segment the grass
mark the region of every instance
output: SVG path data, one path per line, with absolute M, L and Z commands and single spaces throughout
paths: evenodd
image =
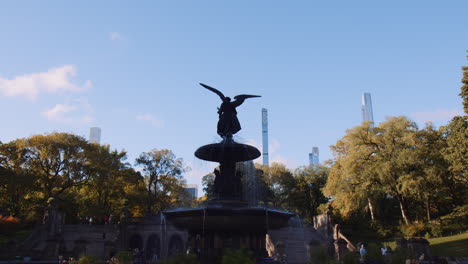
M 468 232 L 462 234 L 451 236 L 437 238 L 427 239 L 430 243 L 430 249 L 432 255 L 445 256 L 464 257 L 468 257 Z

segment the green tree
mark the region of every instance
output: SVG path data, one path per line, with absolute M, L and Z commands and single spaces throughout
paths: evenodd
M 464 111 L 467 115 L 468 113 L 468 68 L 467 66 L 463 66 L 465 67 L 462 67 L 463 73 L 462 81 L 463 85 L 462 84 L 461 90 L 459 95 L 461 96 L 463 100 Z
M 326 198 L 322 192 L 322 189 L 326 184 L 329 172 L 329 168 L 322 165 L 315 166 L 317 167 L 311 166 L 297 168 L 294 172 L 295 186 L 291 191 L 291 196 L 290 206 L 302 215 L 308 222 L 313 223 L 313 217 L 318 214 L 317 210 L 320 205 L 328 202 L 328 198 Z
M 80 198 L 81 212 L 82 215 L 102 216 L 119 213 L 130 199 L 128 189 L 132 187 L 138 187 L 140 181 L 144 179 L 130 167 L 129 163 L 125 162 L 127 155 L 125 151 L 110 150 L 110 145 L 90 144 L 87 155 L 88 165 L 87 170 L 90 180 L 78 189 Z
M 11 215 L 15 217 L 24 216 L 32 204 L 28 196 L 33 189 L 34 178 L 23 165 L 26 159 L 25 150 L 18 148 L 16 140 L 5 144 L 0 142 L 0 207 L 6 210 Z
M 183 164 L 182 159 L 178 159 L 171 151 L 166 149 L 160 150 L 155 149 L 151 151 L 142 153 L 136 160 L 136 165 L 142 167 L 142 174 L 145 179 L 146 195 L 145 206 L 147 214 L 154 214 L 167 208 L 171 205 L 175 205 L 186 202 L 188 197 L 184 187 L 185 182 L 182 178 L 182 174 L 186 169 Z
M 262 199 L 266 205 L 270 203 L 275 207 L 280 208 L 287 208 L 291 207 L 289 198 L 291 193 L 289 192 L 296 186 L 296 182 L 291 171 L 283 164 L 274 162 L 268 166 L 256 164 L 257 168 L 261 171 L 258 176 L 263 177 L 261 181 L 265 183 L 262 187 Z
M 88 142 L 83 138 L 72 134 L 64 133 L 50 133 L 52 134 L 30 136 L 30 138 L 18 140 L 18 146 L 26 152 L 26 159 L 23 165 L 35 176 L 35 183 L 38 187 L 37 191 L 40 199 L 44 202 L 49 198 L 53 198 L 57 201 L 64 192 L 75 186 L 82 184 L 88 180 L 86 152 L 88 149 Z
M 361 205 L 369 198 L 383 193 L 392 197 L 398 201 L 403 221 L 408 224 L 411 222 L 408 208 L 410 195 L 407 186 L 408 182 L 420 172 L 419 163 L 415 154 L 416 134 L 418 130 L 416 124 L 403 117 L 394 117 L 374 128 L 368 122 L 347 131 L 346 135 L 332 148 L 337 159 L 330 175 L 331 179 L 324 190 L 327 196 L 334 196 L 337 205 L 342 208 L 353 209 L 352 198 L 357 198 Z

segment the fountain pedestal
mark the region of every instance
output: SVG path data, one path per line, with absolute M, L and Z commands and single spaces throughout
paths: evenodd
M 249 207 L 246 201 L 241 200 L 242 195 L 241 180 L 241 174 L 236 172 L 236 163 L 239 162 L 252 160 L 260 156 L 259 150 L 251 146 L 235 142 L 230 137 L 219 143 L 206 145 L 196 150 L 195 156 L 201 159 L 220 163 L 219 170 L 215 170 L 215 187 L 216 198 L 211 200 L 206 207 L 190 209 L 177 209 L 164 212 L 168 222 L 179 228 L 188 230 L 190 238 L 189 245 L 192 251 L 197 253 L 202 263 L 219 263 L 225 249 L 235 249 L 244 248 L 251 251 L 258 260 L 267 256 L 265 239 L 268 229 L 276 229 L 286 226 L 290 217 L 295 214 L 259 207 Z

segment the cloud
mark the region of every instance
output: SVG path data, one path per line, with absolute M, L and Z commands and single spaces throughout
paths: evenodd
M 42 115 L 48 119 L 49 121 L 54 122 L 73 125 L 89 124 L 95 120 L 92 116 L 93 109 L 86 99 L 79 99 L 69 103 L 61 104 L 57 104 L 52 108 L 48 110 L 42 112 Z
M 109 35 L 110 40 L 115 41 L 122 39 L 122 35 L 118 32 L 110 32 Z
M 153 116 L 154 115 L 148 114 L 139 114 L 141 115 L 137 115 L 136 118 L 138 120 L 146 122 L 150 124 L 155 127 L 163 127 L 163 121 L 160 120 Z
M 414 112 L 409 115 L 414 118 L 416 121 L 424 123 L 424 122 L 433 121 L 435 122 L 440 121 L 446 121 L 451 119 L 455 116 L 460 115 L 462 115 L 461 111 L 457 109 L 447 110 L 442 109 L 440 110 L 421 112 Z
M 0 77 L 0 93 L 7 97 L 18 96 L 24 97 L 30 100 L 34 100 L 42 93 L 49 93 L 51 94 L 69 92 L 82 92 L 93 86 L 90 80 L 85 81 L 82 85 L 75 84 L 72 80 L 72 77 L 76 76 L 76 70 L 74 65 L 65 65 L 60 67 L 52 68 L 45 72 L 33 73 L 17 76 L 11 79 L 7 79 Z

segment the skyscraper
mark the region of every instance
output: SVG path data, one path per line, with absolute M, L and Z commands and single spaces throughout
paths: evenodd
M 197 199 L 198 195 L 198 185 L 196 184 L 187 184 L 185 185 L 185 189 L 190 195 L 190 199 L 195 200 L 193 199 Z
M 373 115 L 372 103 L 371 98 L 371 94 L 369 93 L 364 93 L 362 96 L 362 111 L 363 121 L 371 121 L 372 123 L 374 122 Z
M 318 147 L 313 147 L 312 149 L 312 153 L 309 153 L 309 164 L 315 167 L 316 166 L 319 164 L 319 151 Z
M 101 133 L 101 129 L 98 127 L 91 127 L 90 129 L 89 142 L 91 143 L 95 143 L 100 144 Z
M 267 109 L 263 108 L 262 109 L 262 134 L 263 154 L 263 165 L 269 165 L 268 148 L 268 116 Z

